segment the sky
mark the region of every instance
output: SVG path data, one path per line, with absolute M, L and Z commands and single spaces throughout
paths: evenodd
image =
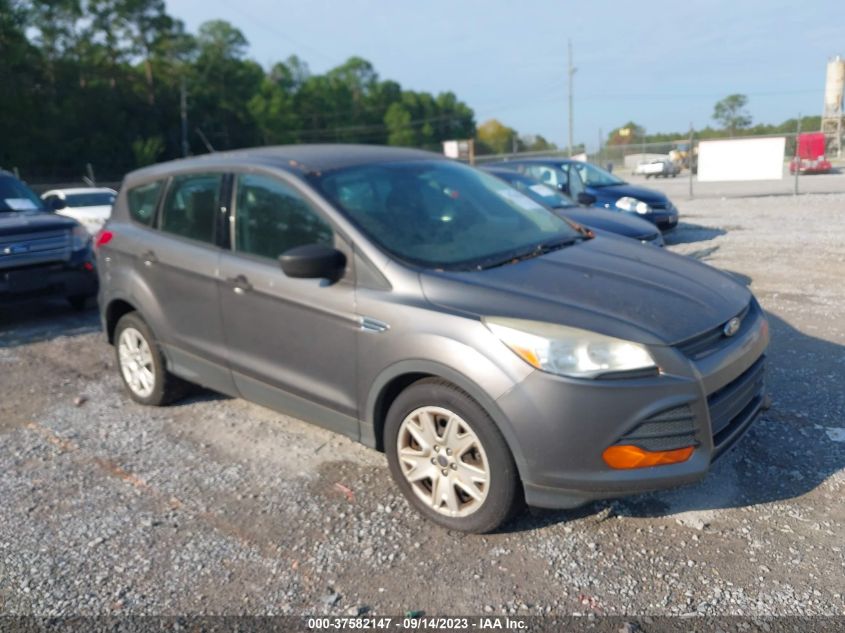
M 574 54 L 574 141 L 595 149 L 600 136 L 632 119 L 651 133 L 679 131 L 714 124 L 711 118 L 714 103 L 730 93 L 746 93 L 754 123 L 778 123 L 798 115 L 821 115 L 826 62 L 833 54 L 845 55 L 845 27 L 839 1 L 717 0 L 630 1 L 626 0 L 533 0 L 527 3 L 510 0 L 298 0 L 166 0 L 169 13 L 183 20 L 192 33 L 207 19 L 225 19 L 240 29 L 250 42 L 249 56 L 267 68 L 294 53 L 307 61 L 313 72 L 323 72 L 356 55 L 370 61 L 382 79 L 393 79 L 407 89 L 433 92 L 452 91 L 475 111 L 478 124 L 493 117 L 525 134 L 539 134 L 564 147 L 568 140 L 567 71 L 567 40 L 571 38 Z

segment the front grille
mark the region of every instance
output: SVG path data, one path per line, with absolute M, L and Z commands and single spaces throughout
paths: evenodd
M 693 414 L 688 405 L 681 405 L 660 412 L 649 417 L 619 439 L 615 444 L 626 445 L 633 445 L 648 451 L 663 451 L 698 445 L 695 436 L 695 422 Z
M 733 381 L 709 395 L 707 399 L 711 422 L 715 451 L 717 455 L 725 450 L 740 437 L 753 420 L 763 403 L 765 391 L 765 357 L 761 356 L 751 367 Z
M 721 323 L 715 328 L 704 333 L 691 338 L 684 341 L 678 345 L 678 349 L 689 358 L 696 360 L 703 358 L 719 349 L 724 342 L 729 338 L 725 336 L 723 329 L 726 323 Z M 736 316 L 742 321 L 741 327 L 735 336 L 741 334 L 745 328 L 753 319 L 746 319 L 751 310 L 751 302 Z
M 58 261 L 65 261 L 70 257 L 71 237 L 68 230 L 18 234 L 6 236 L 0 236 L 0 269 L 16 268 Z

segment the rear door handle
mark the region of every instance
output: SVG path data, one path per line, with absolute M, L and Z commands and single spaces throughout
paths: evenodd
M 252 289 L 252 286 L 248 280 L 244 275 L 238 275 L 235 277 L 226 279 L 228 283 L 232 284 L 233 290 L 236 294 L 241 295 L 248 291 Z
M 152 267 L 152 265 L 158 261 L 155 252 L 151 250 L 144 252 L 141 256 L 142 260 L 145 267 Z

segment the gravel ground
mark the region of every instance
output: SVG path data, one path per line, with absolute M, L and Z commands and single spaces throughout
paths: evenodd
M 763 615 L 845 614 L 845 511 L 841 500 L 845 489 L 845 241 L 845 194 L 681 201 L 682 223 L 670 239 L 670 248 L 732 272 L 752 287 L 770 316 L 773 335 L 769 376 L 774 405 L 732 452 L 718 462 L 706 480 L 694 487 L 593 504 L 573 512 L 530 512 L 498 534 L 480 537 L 447 532 L 419 519 L 392 487 L 383 456 L 323 430 L 248 403 L 202 391 L 174 406 L 152 410 L 132 403 L 119 386 L 111 350 L 99 335 L 96 311 L 72 313 L 60 304 L 0 307 L 0 613 L 17 615 L 358 613 L 397 614 L 416 609 L 429 614 L 541 613 Z

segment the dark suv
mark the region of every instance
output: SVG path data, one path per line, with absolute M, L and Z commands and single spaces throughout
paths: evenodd
M 77 309 L 83 308 L 89 298 L 96 295 L 98 282 L 89 234 L 83 226 L 75 220 L 50 213 L 41 199 L 11 173 L 0 171 L 0 300 L 48 296 L 64 297 Z
M 102 318 L 125 386 L 133 399 L 152 406 L 177 397 L 185 380 L 297 415 L 384 451 L 397 487 L 422 514 L 449 528 L 485 532 L 501 524 L 522 501 L 544 507 L 571 508 L 592 499 L 679 485 L 703 478 L 712 463 L 744 434 L 764 406 L 768 321 L 746 286 L 701 262 L 621 237 L 582 231 L 495 176 L 427 152 L 399 148 L 312 145 L 241 150 L 153 166 L 128 174 L 98 244 Z

